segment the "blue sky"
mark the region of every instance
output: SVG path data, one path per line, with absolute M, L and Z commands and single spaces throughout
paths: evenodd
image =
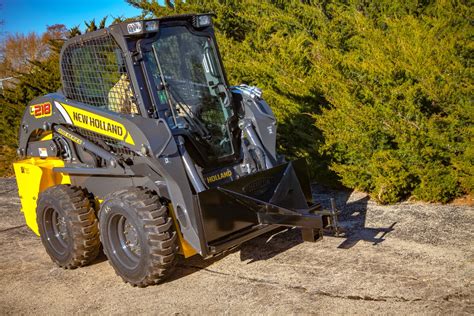
M 112 17 L 122 16 L 129 17 L 141 14 L 141 10 L 136 9 L 129 5 L 123 0 L 56 0 L 0 0 L 0 18 L 4 23 L 0 28 L 1 33 L 23 33 L 34 32 L 41 33 L 46 30 L 46 25 L 61 24 L 65 24 L 68 28 L 79 24 L 82 30 L 84 27 L 84 20 L 89 21 L 95 17 L 97 23 L 105 16 L 109 16 L 107 23 L 112 22 Z

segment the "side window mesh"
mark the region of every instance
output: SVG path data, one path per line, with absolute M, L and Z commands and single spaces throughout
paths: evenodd
M 122 52 L 112 37 L 109 35 L 101 37 L 95 38 L 83 42 L 70 45 L 64 51 L 61 65 L 62 69 L 64 89 L 65 95 L 69 98 L 90 105 L 110 110 L 118 113 L 135 114 L 139 113 L 138 107 L 135 100 L 129 78 L 125 66 L 125 61 Z

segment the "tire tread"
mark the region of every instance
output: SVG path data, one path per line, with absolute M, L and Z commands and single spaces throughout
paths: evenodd
M 94 260 L 99 254 L 100 248 L 98 221 L 90 201 L 86 190 L 79 187 L 67 184 L 65 185 L 58 185 L 48 188 L 40 194 L 37 205 L 39 210 L 42 205 L 47 202 L 47 199 L 52 198 L 59 200 L 59 204 L 63 209 L 67 220 L 71 225 L 73 240 L 72 253 L 68 262 L 60 262 L 50 255 L 53 261 L 59 266 L 66 269 L 74 269 L 88 264 Z M 42 240 L 44 245 L 47 242 Z M 40 217 L 38 216 L 38 222 Z
M 144 277 L 138 281 L 131 280 L 121 274 L 117 268 L 112 265 L 116 273 L 126 282 L 133 286 L 144 287 L 157 284 L 167 278 L 172 272 L 176 264 L 178 247 L 177 242 L 177 237 L 167 206 L 160 203 L 158 196 L 153 192 L 141 187 L 136 187 L 122 190 L 112 193 L 104 199 L 104 204 L 111 199 L 119 199 L 128 207 L 133 208 L 143 225 L 142 229 L 145 233 L 148 253 L 141 255 L 146 255 L 148 259 L 148 263 Z M 104 247 L 104 252 L 108 258 L 110 258 L 106 247 Z

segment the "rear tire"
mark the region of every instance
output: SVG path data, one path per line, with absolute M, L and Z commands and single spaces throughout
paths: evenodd
M 101 205 L 99 217 L 102 244 L 104 252 L 115 271 L 126 282 L 134 286 L 144 287 L 158 283 L 170 275 L 175 266 L 178 247 L 177 242 L 177 236 L 173 226 L 173 222 L 168 212 L 168 208 L 160 203 L 158 196 L 150 191 L 142 188 L 129 188 L 109 194 Z
M 37 204 L 37 222 L 41 239 L 46 251 L 53 261 L 59 266 L 68 269 L 72 269 L 86 265 L 96 258 L 99 252 L 100 244 L 98 226 L 98 222 L 87 192 L 79 187 L 67 185 L 57 185 L 47 189 L 40 194 Z

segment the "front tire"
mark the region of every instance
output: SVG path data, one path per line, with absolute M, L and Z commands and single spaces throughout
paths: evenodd
M 88 193 L 84 190 L 78 187 L 67 185 L 57 185 L 47 189 L 40 194 L 37 204 L 37 222 L 41 239 L 46 251 L 53 261 L 59 266 L 68 269 L 72 269 L 86 265 L 96 258 L 99 252 L 100 245 L 97 219 L 89 198 Z
M 105 253 L 116 273 L 125 281 L 134 286 L 144 287 L 158 283 L 170 275 L 176 263 L 177 243 L 177 236 L 173 226 L 172 218 L 168 215 L 168 208 L 160 203 L 158 196 L 150 191 L 142 188 L 129 188 L 112 193 L 107 197 L 101 205 L 99 217 L 102 244 Z

